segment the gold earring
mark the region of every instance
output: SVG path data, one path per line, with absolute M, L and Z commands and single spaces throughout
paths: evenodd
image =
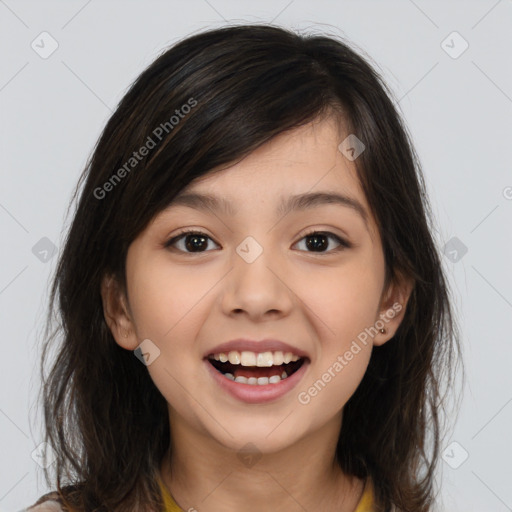
M 126 330 L 123 335 L 126 339 L 128 337 L 128 333 Z

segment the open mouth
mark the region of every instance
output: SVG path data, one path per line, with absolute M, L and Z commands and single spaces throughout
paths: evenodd
M 256 358 L 252 359 L 249 357 L 242 361 L 238 358 L 230 357 L 234 362 L 221 360 L 222 354 L 213 354 L 207 357 L 209 363 L 226 378 L 242 384 L 257 385 L 261 385 L 276 384 L 287 378 L 297 371 L 305 362 L 307 358 L 303 358 L 289 354 L 284 357 L 270 355 L 262 359 L 260 354 L 255 354 Z

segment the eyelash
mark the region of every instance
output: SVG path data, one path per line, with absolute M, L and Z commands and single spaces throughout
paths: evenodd
M 312 251 L 305 251 L 316 255 L 329 254 L 353 247 L 350 243 L 331 232 L 327 231 L 321 231 L 313 229 L 303 235 L 299 241 L 301 241 L 305 238 L 315 235 L 324 235 L 328 238 L 334 238 L 340 245 L 336 248 L 329 251 L 318 252 Z M 188 230 L 184 229 L 175 236 L 168 240 L 164 245 L 165 249 L 171 247 L 178 241 L 182 239 L 187 235 L 194 235 L 201 236 L 213 241 L 213 239 L 203 232 L 195 230 Z M 177 249 L 181 252 L 187 254 L 200 254 L 211 251 L 188 252 Z

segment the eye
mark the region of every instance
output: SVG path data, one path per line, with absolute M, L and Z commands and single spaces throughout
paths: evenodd
M 331 232 L 317 231 L 311 231 L 304 236 L 297 244 L 301 243 L 304 240 L 306 240 L 305 247 L 311 251 L 307 252 L 320 252 L 318 253 L 339 251 L 351 247 L 351 244 Z M 339 245 L 335 248 L 330 250 L 325 250 L 329 245 L 329 239 L 336 241 Z
M 340 251 L 346 248 L 350 248 L 351 244 L 331 232 L 319 231 L 310 231 L 296 244 L 300 244 L 304 240 L 306 240 L 305 246 L 307 252 L 315 252 L 320 253 Z M 183 231 L 165 243 L 165 247 L 173 247 L 182 252 L 189 253 L 208 252 L 208 241 L 214 241 L 207 235 L 200 231 Z M 338 243 L 338 247 L 333 248 L 326 250 L 329 246 L 329 240 L 333 240 Z
M 165 247 L 169 247 L 174 246 L 182 252 L 188 252 L 192 253 L 203 252 L 209 252 L 204 250 L 207 246 L 209 241 L 214 241 L 209 236 L 202 232 L 198 231 L 184 231 L 182 232 L 165 243 Z

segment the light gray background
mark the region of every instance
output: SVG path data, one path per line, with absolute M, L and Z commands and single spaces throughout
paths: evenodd
M 39 344 L 47 301 L 48 279 L 58 258 L 33 253 L 32 248 L 45 236 L 60 249 L 66 209 L 73 187 L 102 128 L 133 79 L 168 45 L 201 29 L 231 22 L 270 21 L 288 27 L 330 31 L 345 36 L 373 58 L 395 94 L 420 156 L 439 228 L 436 236 L 441 250 L 457 236 L 460 246 L 443 258 L 453 289 L 462 332 L 467 378 L 462 407 L 452 435 L 444 445 L 446 462 L 442 462 L 442 510 L 453 512 L 512 511 L 511 429 L 512 423 L 511 336 L 512 290 L 511 260 L 512 179 L 510 154 L 512 99 L 512 0 L 434 1 L 419 0 L 381 1 L 269 0 L 254 2 L 219 0 L 161 1 L 34 1 L 0 0 L 0 32 L 2 52 L 0 66 L 1 143 L 0 233 L 1 237 L 0 306 L 3 359 L 0 372 L 0 512 L 22 509 L 46 491 L 41 470 L 31 455 L 41 441 L 41 414 L 35 421 L 35 398 L 40 385 L 38 372 Z M 31 48 L 31 42 L 49 50 L 51 41 L 38 36 L 45 30 L 58 42 L 58 49 L 45 60 Z M 455 59 L 465 43 L 451 32 L 457 31 L 470 47 Z M 462 258 L 461 244 L 468 248 Z M 466 451 L 470 456 L 461 464 Z

